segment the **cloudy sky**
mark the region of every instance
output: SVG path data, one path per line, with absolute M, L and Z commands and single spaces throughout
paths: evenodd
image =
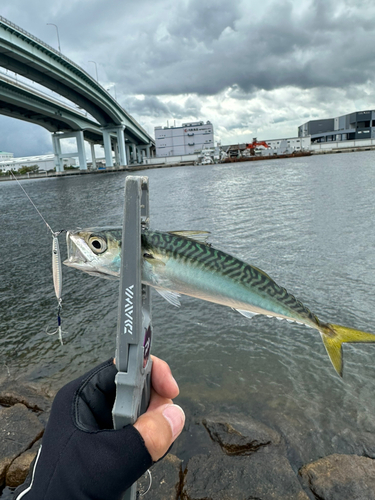
M 375 109 L 375 92 L 373 82 L 375 70 L 375 2 L 371 0 L 356 2 L 350 0 L 167 0 L 15 0 L 0 5 L 0 14 L 57 49 L 56 29 L 46 23 L 58 24 L 62 52 L 95 77 L 95 65 L 89 61 L 96 61 L 99 80 L 138 121 L 153 136 L 155 126 L 178 125 L 186 121 L 209 120 L 214 124 L 215 140 L 226 144 L 250 141 L 254 135 L 263 140 L 297 136 L 297 126 L 311 119 L 332 117 L 358 110 Z M 49 134 L 41 128 L 0 116 L 0 150 L 11 151 L 17 156 L 47 153 L 53 151 Z

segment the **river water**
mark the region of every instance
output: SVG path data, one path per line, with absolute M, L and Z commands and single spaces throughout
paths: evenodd
M 322 320 L 375 332 L 374 284 L 375 280 L 375 152 L 365 152 L 236 164 L 158 169 L 136 173 L 149 176 L 151 227 L 162 230 L 194 229 L 211 231 L 211 244 L 262 269 L 301 300 Z M 169 363 L 181 389 L 180 403 L 197 421 L 213 410 L 244 413 L 261 420 L 282 433 L 291 445 L 294 465 L 335 452 L 375 453 L 375 345 L 344 346 L 344 377 L 340 380 L 332 367 L 318 333 L 303 326 L 258 316 L 249 320 L 228 308 L 187 297 L 181 297 L 182 308 L 177 309 L 153 292 L 154 353 Z M 27 380 L 52 391 L 115 353 L 118 283 L 92 277 L 70 268 L 63 267 L 63 327 L 66 343 L 62 348 L 56 336 L 48 338 L 46 331 L 56 329 L 56 306 L 51 273 L 51 236 L 16 182 L 1 182 L 0 187 L 0 315 L 0 376 Z M 125 173 L 21 181 L 23 186 L 54 230 L 122 224 Z M 179 451 L 185 459 L 195 451 L 186 446 Z M 63 259 L 66 255 L 65 240 L 60 236 Z

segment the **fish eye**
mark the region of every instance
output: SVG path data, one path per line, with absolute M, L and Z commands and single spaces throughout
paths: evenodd
M 107 243 L 105 239 L 99 236 L 91 236 L 88 240 L 88 244 L 91 250 L 96 254 L 100 254 L 106 251 L 107 249 Z

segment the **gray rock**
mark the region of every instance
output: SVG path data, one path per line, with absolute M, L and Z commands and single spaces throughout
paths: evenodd
M 268 420 L 273 422 L 277 430 L 281 435 L 287 447 L 287 455 L 290 462 L 294 464 L 299 468 L 312 459 L 327 455 L 325 443 L 326 438 L 322 430 L 307 419 L 301 417 L 297 412 L 293 414 L 293 411 L 285 412 L 279 406 L 265 412 Z
M 355 455 L 364 456 L 375 459 L 375 437 L 374 432 L 370 432 L 362 430 L 351 429 L 347 428 L 337 433 L 332 439 L 332 447 L 335 453 L 347 455 Z
M 4 485 L 6 471 L 15 458 L 28 449 L 43 435 L 44 428 L 35 414 L 30 411 L 22 404 L 17 404 L 11 407 L 1 410 L 0 415 L 0 485 Z
M 279 434 L 260 422 L 255 420 L 250 417 L 219 416 L 203 420 L 203 423 L 207 430 L 212 440 L 219 443 L 224 452 L 230 455 L 248 455 L 255 452 L 263 447 L 272 445 L 277 447 L 281 442 L 281 438 Z
M 181 460 L 174 455 L 168 454 L 163 460 L 157 463 L 150 469 L 152 476 L 152 484 L 151 488 L 147 494 L 147 497 L 153 500 L 177 500 L 181 487 L 180 485 L 181 481 Z M 138 481 L 138 490 L 145 492 L 149 485 L 149 478 L 147 474 Z
M 34 444 L 31 449 L 28 450 L 23 453 L 12 462 L 6 473 L 6 486 L 14 488 L 24 483 L 25 480 L 29 471 L 30 465 L 33 460 L 37 454 L 41 442 L 40 440 Z
M 50 410 L 53 399 L 49 395 L 44 395 L 38 390 L 32 386 L 23 384 L 16 381 L 10 380 L 3 384 L 0 389 L 0 405 L 5 406 L 12 406 L 18 403 L 24 404 L 28 408 L 36 412 L 46 412 Z
M 277 453 L 258 452 L 249 456 L 229 456 L 219 452 L 209 456 L 203 455 L 197 456 L 189 460 L 185 474 L 182 492 L 181 496 L 182 500 L 309 500 L 286 458 Z
M 375 461 L 369 458 L 355 455 L 345 455 L 333 454 L 304 466 L 300 471 L 301 476 L 315 496 L 321 500 L 375 500 Z
M 202 408 L 196 406 L 196 403 L 185 400 L 179 396 L 179 403 L 184 409 L 186 418 L 183 431 L 173 445 L 172 453 L 180 458 L 186 463 L 192 456 L 203 454 L 209 454 L 218 448 L 218 444 L 211 439 L 207 430 L 202 423 Z

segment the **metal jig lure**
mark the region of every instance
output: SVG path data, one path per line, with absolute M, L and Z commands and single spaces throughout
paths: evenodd
M 52 232 L 53 239 L 52 246 L 52 264 L 53 280 L 55 292 L 56 297 L 58 301 L 58 307 L 57 314 L 58 326 L 56 330 L 52 332 L 46 332 L 49 336 L 58 333 L 59 338 L 61 345 L 63 345 L 62 334 L 61 318 L 62 302 L 62 272 L 60 251 L 59 246 L 58 237 L 64 230 L 57 232 Z
M 62 296 L 62 271 L 60 251 L 59 246 L 58 237 L 64 230 L 54 232 L 43 216 L 40 212 L 27 193 L 12 171 L 11 172 L 13 177 L 21 188 L 26 196 L 29 200 L 51 233 L 53 238 L 52 245 L 52 270 L 55 293 L 58 302 L 57 315 L 58 326 L 56 330 L 52 332 L 45 331 L 49 335 L 53 335 L 58 333 L 59 338 L 61 345 L 63 345 L 62 334 L 63 333 L 61 324 Z

